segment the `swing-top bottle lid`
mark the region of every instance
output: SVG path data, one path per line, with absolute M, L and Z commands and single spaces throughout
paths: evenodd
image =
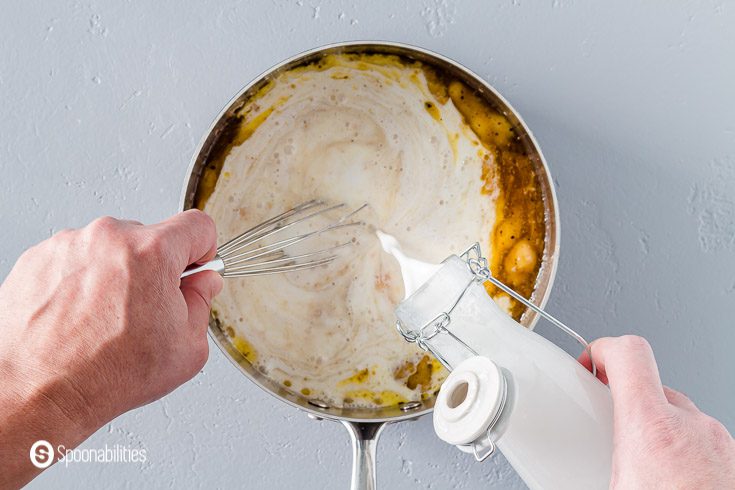
M 436 434 L 445 442 L 455 445 L 468 445 L 485 436 L 497 421 L 504 406 L 506 397 L 506 381 L 500 368 L 488 358 L 481 356 L 474 356 L 464 361 L 453 370 L 442 386 L 434 408 L 433 421 Z

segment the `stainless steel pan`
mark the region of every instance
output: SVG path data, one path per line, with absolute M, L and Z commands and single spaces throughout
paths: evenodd
M 210 154 L 228 135 L 228 129 L 232 127 L 233 114 L 244 105 L 248 98 L 279 72 L 315 61 L 325 55 L 334 53 L 367 52 L 398 55 L 432 65 L 480 92 L 494 105 L 502 110 L 515 127 L 516 133 L 521 136 L 534 164 L 543 191 L 546 216 L 546 247 L 543 263 L 532 300 L 541 307 L 545 305 L 555 276 L 559 244 L 559 229 L 556 196 L 546 163 L 530 131 L 517 113 L 497 91 L 477 75 L 453 60 L 421 48 L 390 42 L 345 42 L 313 49 L 286 60 L 265 72 L 243 88 L 217 116 L 194 154 L 183 190 L 180 206 L 183 211 L 193 207 L 194 197 L 203 168 L 207 163 Z M 434 398 L 399 406 L 376 409 L 346 409 L 329 407 L 320 402 L 292 394 L 260 373 L 230 343 L 217 320 L 211 316 L 209 332 L 222 351 L 247 378 L 280 400 L 307 413 L 310 417 L 341 422 L 349 431 L 352 442 L 354 461 L 351 480 L 353 489 L 376 489 L 376 450 L 377 440 L 385 424 L 416 418 L 431 412 L 434 404 Z M 520 322 L 529 328 L 534 327 L 538 316 L 528 310 Z M 396 342 L 404 341 L 396 333 Z

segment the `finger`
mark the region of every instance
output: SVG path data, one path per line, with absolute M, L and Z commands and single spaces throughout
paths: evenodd
M 625 413 L 632 411 L 638 412 L 650 410 L 651 408 L 667 406 L 668 402 L 665 396 L 655 359 L 651 347 L 645 339 L 637 336 L 628 335 L 623 337 L 598 339 L 591 344 L 592 355 L 601 374 L 601 379 L 606 379 L 611 390 L 614 406 Z
M 213 259 L 216 253 L 216 231 L 214 221 L 201 210 L 193 209 L 178 214 L 152 227 L 156 233 L 162 234 L 166 239 L 167 243 L 171 250 L 171 254 L 177 268 L 182 271 L 188 266 L 198 262 L 202 263 Z
M 596 376 L 602 383 L 608 384 L 608 379 L 604 367 L 597 360 L 594 353 L 592 351 L 592 345 L 590 344 L 587 349 L 585 349 L 579 357 L 578 360 L 588 371 L 592 372 L 592 359 L 595 359 Z M 589 357 L 591 352 L 593 357 Z
M 121 219 L 120 222 L 127 225 L 136 226 L 145 226 L 140 221 L 127 219 Z
M 670 404 L 687 411 L 698 411 L 698 409 L 694 403 L 684 394 L 678 391 L 667 386 L 663 386 L 664 393 L 666 398 Z
M 187 304 L 188 312 L 188 322 L 190 327 L 196 331 L 206 332 L 212 300 L 221 290 L 223 286 L 223 279 L 218 273 L 211 271 L 204 271 L 187 277 L 181 280 L 181 284 L 180 288 Z

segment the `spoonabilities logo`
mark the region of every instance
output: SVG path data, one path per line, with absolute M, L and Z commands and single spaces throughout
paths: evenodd
M 47 468 L 53 463 L 54 457 L 54 450 L 51 444 L 44 440 L 37 441 L 31 446 L 29 454 L 32 464 L 38 468 L 43 469 Z

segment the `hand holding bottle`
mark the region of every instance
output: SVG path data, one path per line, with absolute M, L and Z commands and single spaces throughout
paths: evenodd
M 644 338 L 629 335 L 615 338 L 601 338 L 592 343 L 591 349 L 598 371 L 598 378 L 609 385 L 612 394 L 614 416 L 612 478 L 610 488 L 629 489 L 682 488 L 714 489 L 735 488 L 735 442 L 725 427 L 717 420 L 701 412 L 686 395 L 662 385 L 652 349 Z M 591 368 L 590 360 L 586 353 L 579 359 L 587 368 Z

